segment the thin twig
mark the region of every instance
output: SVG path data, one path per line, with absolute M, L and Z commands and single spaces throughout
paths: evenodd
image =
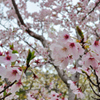
M 95 95 L 98 95 L 96 96 L 100 97 L 100 94 L 97 94 L 93 88 L 91 84 L 89 84 L 91 88 Z
M 96 3 L 94 8 L 89 12 L 88 13 L 87 15 L 82 18 L 82 21 L 85 20 L 88 15 L 91 14 L 100 3 L 100 1 Z
M 22 25 L 26 27 L 26 30 L 25 31 L 31 36 L 40 41 L 41 41 L 41 42 L 45 48 L 47 45 L 47 43 L 44 37 L 40 35 L 39 35 L 32 31 L 28 28 L 27 27 L 22 18 L 20 13 L 19 12 L 19 11 L 15 2 L 15 0 L 12 0 L 12 3 L 18 18 L 21 24 Z
M 94 86 L 98 87 L 98 85 L 93 82 L 90 77 L 87 73 L 85 73 L 88 79 Z
M 18 81 L 16 79 L 15 81 L 7 86 L 6 85 L 2 91 L 0 91 L 0 94 L 3 92 L 15 83 Z
M 5 97 L 0 98 L 0 100 L 6 100 L 4 99 L 10 95 L 12 94 L 10 93 L 4 96 Z
M 91 97 L 96 100 L 100 100 L 100 98 L 94 98 L 92 95 Z

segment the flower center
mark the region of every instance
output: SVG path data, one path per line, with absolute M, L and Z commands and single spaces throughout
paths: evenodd
M 99 41 L 95 41 L 94 44 L 95 46 L 99 45 Z
M 2 56 L 2 52 L 0 52 L 0 56 Z
M 17 74 L 17 70 L 13 70 L 12 73 L 12 74 L 16 75 Z
M 7 55 L 10 53 L 7 51 L 6 54 Z
M 62 48 L 63 51 L 67 51 L 67 48 L 65 47 Z
M 76 46 L 74 45 L 76 44 L 72 43 L 70 45 L 72 48 Z
M 16 84 L 20 87 L 22 84 L 22 82 L 20 81 Z
M 56 94 L 53 94 L 53 98 L 55 95 Z
M 94 58 L 89 58 L 89 60 L 94 60 Z
M 64 37 L 66 39 L 70 38 L 68 37 L 70 36 L 66 34 Z
M 8 60 L 12 59 L 11 58 L 11 56 L 7 55 L 6 58 Z

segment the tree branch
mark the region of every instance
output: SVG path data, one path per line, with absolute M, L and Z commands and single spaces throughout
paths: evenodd
M 94 74 L 96 78 L 96 81 L 98 86 L 98 90 L 100 93 L 100 85 L 99 87 L 100 84 L 99 79 L 97 75 L 95 70 L 94 69 Z
M 95 95 L 98 95 L 96 96 L 100 97 L 100 95 L 96 93 L 91 84 L 90 85 L 90 86 Z
M 6 100 L 4 99 L 10 95 L 12 94 L 10 93 L 4 96 L 5 97 L 0 98 L 0 100 Z
M 69 79 L 67 75 L 60 69 L 59 68 L 58 66 L 54 65 L 54 63 L 49 63 L 52 64 L 58 73 L 58 74 L 61 79 L 67 86 L 69 89 L 69 84 L 67 82 L 68 78 Z
M 58 73 L 58 74 L 61 79 L 67 86 L 69 89 L 69 83 L 68 85 L 67 80 L 69 80 L 69 77 L 65 74 L 63 70 L 59 69 L 59 67 L 55 65 L 53 64 L 55 63 L 47 62 L 51 64 L 52 64 Z M 47 46 L 47 42 L 43 36 L 39 35 L 32 31 L 28 28 L 27 30 L 26 28 L 26 32 L 31 36 L 37 39 L 38 41 L 39 39 L 45 48 Z M 22 25 L 26 27 L 27 27 L 24 22 L 20 14 L 16 4 L 15 1 L 16 0 L 12 0 L 13 5 L 16 13 L 21 24 Z M 72 76 L 76 78 L 73 79 L 77 79 L 79 77 L 76 77 L 76 74 L 75 76 Z M 50 55 L 50 60 L 53 61 L 53 60 Z
M 0 91 L 0 94 L 3 92 L 15 83 L 18 81 L 16 79 L 15 81 L 7 86 L 6 85 L 2 91 Z
M 17 16 L 21 24 L 22 25 L 26 27 L 28 29 L 24 30 L 31 36 L 40 41 L 42 42 L 40 43 L 42 43 L 44 47 L 48 46 L 46 45 L 47 43 L 44 37 L 40 35 L 39 35 L 32 31 L 28 28 L 27 27 L 22 18 L 20 13 L 19 12 L 19 11 L 15 2 L 15 0 L 12 0 L 12 3 L 15 10 Z
M 87 15 L 82 18 L 82 21 L 85 20 L 88 15 L 94 11 L 96 7 L 100 4 L 100 1 L 98 1 L 95 5 L 95 6 L 90 12 L 89 11 Z
M 85 73 L 88 79 L 92 84 L 93 85 L 97 87 L 99 86 L 93 82 L 90 77 L 87 73 Z
M 99 98 L 94 98 L 92 95 L 91 97 L 96 100 L 100 100 Z

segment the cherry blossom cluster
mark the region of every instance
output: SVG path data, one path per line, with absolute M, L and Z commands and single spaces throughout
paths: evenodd
M 16 94 L 14 93 L 19 90 L 20 87 L 21 89 L 22 84 L 21 79 L 23 75 L 25 76 L 23 72 L 21 70 L 20 71 L 18 67 L 14 67 L 12 66 L 12 62 L 15 62 L 17 59 L 17 55 L 12 53 L 12 50 L 8 50 L 10 51 L 0 52 L 0 65 L 1 63 L 0 70 L 0 75 L 2 79 L 6 79 L 4 78 L 8 79 L 9 82 L 14 82 L 15 80 L 15 84 L 13 85 L 8 89 L 7 90 L 8 93 L 12 93 L 14 95 L 10 96 L 12 97 Z M 4 88 L 2 87 L 4 87 L 3 85 L 0 90 L 1 92 Z M 4 86 L 6 87 L 6 85 Z
M 92 41 L 91 42 L 90 46 L 87 47 L 89 48 L 86 48 L 87 44 L 86 42 L 80 43 L 81 42 L 76 42 L 74 38 L 73 40 L 70 35 L 69 35 L 67 31 L 63 30 L 65 31 L 59 32 L 59 34 L 56 40 L 54 40 L 50 47 L 51 51 L 52 51 L 51 56 L 54 60 L 54 64 L 55 62 L 56 66 L 59 66 L 59 68 L 67 71 L 67 75 L 68 73 L 75 74 L 77 72 L 83 74 L 85 72 L 87 76 L 89 76 L 93 73 L 93 69 L 95 74 L 99 79 L 100 77 L 100 53 L 99 55 L 100 49 L 100 41 L 95 39 Z M 70 84 L 70 88 L 74 91 L 72 92 L 77 95 L 77 98 L 82 98 L 84 97 L 84 93 L 83 95 L 81 88 L 78 88 L 74 81 L 69 80 L 68 83 Z M 80 58 L 81 58 L 78 63 L 79 63 L 79 66 L 76 67 L 75 62 Z M 69 67 L 69 65 L 72 65 L 70 64 L 74 64 L 74 67 Z M 81 68 L 80 66 L 81 64 Z
M 51 91 L 49 94 L 48 91 L 44 88 L 42 88 L 41 91 L 38 90 L 30 91 L 29 92 L 27 95 L 29 100 L 36 100 L 37 98 L 42 98 L 40 99 L 43 100 L 43 98 L 45 98 L 49 100 L 69 100 L 60 93 L 56 93 L 55 91 Z M 39 92 L 41 93 L 42 97 L 41 96 L 39 97 Z
M 77 88 L 76 82 L 69 80 L 68 79 L 68 83 L 70 84 L 70 87 L 75 95 L 77 95 L 77 98 L 79 98 L 83 99 L 85 95 L 83 93 L 81 89 L 82 88 Z
M 81 45 L 77 42 L 74 41 L 70 36 L 67 31 L 63 30 L 65 31 L 59 32 L 59 35 L 57 39 L 51 44 L 50 48 L 52 51 L 51 57 L 56 60 L 54 61 L 56 65 L 60 65 L 60 68 L 66 68 L 66 67 L 70 62 L 70 64 L 74 63 L 72 62 L 76 60 L 81 56 L 79 55 L 83 55 L 84 54 L 84 50 Z
M 14 67 L 13 65 L 17 66 L 21 65 L 24 66 L 32 66 L 32 68 L 37 67 L 46 66 L 47 63 L 53 64 L 53 66 L 57 66 L 60 71 L 56 69 L 58 73 L 64 82 L 65 82 L 62 73 L 65 72 L 68 74 L 66 75 L 71 74 L 74 78 L 74 74 L 78 73 L 87 75 L 88 78 L 92 85 L 95 85 L 99 90 L 100 66 L 100 42 L 99 38 L 100 28 L 100 17 L 99 19 L 100 13 L 99 14 L 100 8 L 100 0 L 78 0 L 80 1 L 76 3 L 78 4 L 73 5 L 72 0 L 42 0 L 44 1 L 38 0 L 1 0 L 0 5 L 6 6 L 3 8 L 6 8 L 5 13 L 3 13 L 4 9 L 0 10 L 0 20 L 1 18 L 0 24 L 3 28 L 7 30 L 7 31 L 1 29 L 0 31 L 2 35 L 0 37 L 0 47 L 9 47 L 10 44 L 10 48 L 12 51 L 3 52 L 0 52 L 0 75 L 2 79 L 3 79 L 7 78 L 9 82 L 13 82 L 17 83 L 7 89 L 7 92 L 15 93 L 15 89 L 17 92 L 20 86 L 21 88 L 22 84 L 21 80 L 24 75 L 25 77 L 23 70 L 19 67 Z M 81 87 L 77 87 L 77 82 L 74 81 L 69 79 L 68 81 L 66 80 L 69 85 L 70 83 L 70 88 L 77 97 L 77 98 L 81 98 L 85 97 L 82 92 Z M 36 52 L 37 59 L 31 59 L 31 61 L 29 61 L 27 65 L 26 64 L 26 63 L 28 48 L 34 49 Z M 54 91 L 51 91 L 47 97 L 48 99 L 53 100 L 68 100 L 64 98 L 59 94 Z M 28 8 L 27 6 L 28 2 L 32 2 L 37 4 L 40 9 L 38 12 L 34 12 L 30 13 L 27 9 Z M 73 32 L 72 30 L 77 31 L 75 30 L 78 25 L 84 34 L 84 37 L 78 37 L 77 32 Z M 35 100 L 36 99 L 34 95 L 35 93 L 37 96 L 38 91 L 31 91 L 27 96 L 31 99 Z M 91 74 L 94 74 L 96 78 L 97 83 L 95 84 L 92 82 L 90 78 Z M 32 37 L 32 41 L 33 40 L 31 46 L 29 40 L 29 38 L 26 37 Z M 96 38 L 92 41 L 90 41 L 89 38 L 91 36 Z M 34 40 L 33 38 L 35 38 L 41 42 L 37 43 L 39 42 L 33 42 L 35 39 Z M 19 55 L 12 53 L 13 50 L 17 51 Z M 4 24 L 5 20 L 9 23 L 8 26 Z M 21 44 L 23 40 L 28 46 Z M 58 29 L 58 27 L 56 30 L 55 26 L 59 26 L 59 30 Z M 2 88 L 4 88 L 5 84 L 0 89 L 2 92 Z M 28 19 L 31 19 L 31 22 L 28 22 Z M 43 40 L 46 39 L 47 44 Z M 46 94 L 45 90 L 41 92 L 43 92 Z M 39 43 L 42 42 L 43 46 Z M 15 47 L 12 47 L 14 43 Z M 76 62 L 78 62 L 78 65 L 76 65 Z M 73 65 L 70 68 L 69 65 Z M 33 47 L 35 44 L 36 48 Z M 15 22 L 12 24 L 13 20 Z M 36 34 L 38 33 L 42 35 L 40 35 Z M 74 35 L 69 35 L 71 34 L 76 34 Z M 46 34 L 47 38 L 45 38 Z M 51 54 L 50 52 L 49 50 L 51 50 Z M 44 36 L 43 38 L 40 37 Z M 58 31 L 62 30 L 64 31 Z M 49 47 L 50 44 L 50 49 Z M 33 76 L 36 77 L 38 76 Z

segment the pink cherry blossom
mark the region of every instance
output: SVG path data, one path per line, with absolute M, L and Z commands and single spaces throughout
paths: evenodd
M 33 97 L 31 93 L 28 93 L 27 95 L 27 99 L 30 100 L 36 100 L 34 97 L 34 95 Z
M 72 41 L 72 40 L 68 32 L 69 31 L 64 30 L 62 32 L 61 30 L 58 34 L 58 41 L 57 39 L 58 43 L 67 43 L 68 41 Z
M 49 100 L 60 100 L 59 95 L 59 94 L 54 91 L 52 91 L 49 97 Z
M 70 87 L 72 90 L 76 90 L 77 89 L 76 82 L 69 80 L 68 81 L 69 85 L 70 83 Z
M 82 99 L 86 96 L 82 93 L 81 88 L 78 88 L 72 92 L 77 95 L 77 98 L 81 98 Z
M 68 80 L 69 85 L 70 83 L 70 87 L 73 91 L 73 93 L 77 95 L 77 98 L 84 98 L 85 97 L 83 93 L 82 92 L 81 88 L 79 88 L 76 86 L 76 82 L 74 82 L 70 80 Z
M 75 74 L 77 72 L 82 73 L 81 69 L 83 69 L 75 66 L 68 69 L 68 72 L 69 70 L 71 74 Z
M 2 79 L 7 78 L 11 83 L 15 80 L 17 80 L 16 84 L 15 84 L 7 89 L 6 90 L 7 93 L 11 92 L 13 94 L 3 99 L 11 100 L 16 96 L 15 92 L 21 88 L 23 80 L 24 72 L 23 74 L 24 67 L 28 61 L 27 59 L 28 49 L 35 50 L 36 58 L 30 61 L 30 67 L 27 71 L 31 70 L 34 71 L 34 68 L 37 67 L 42 68 L 42 66 L 48 69 L 49 66 L 54 66 L 58 74 L 61 79 L 66 85 L 69 84 L 68 89 L 68 95 L 71 99 L 70 95 L 77 98 L 72 99 L 74 100 L 79 98 L 84 99 L 85 96 L 82 91 L 80 85 L 80 81 L 74 82 L 72 79 L 80 80 L 79 77 L 80 76 L 76 77 L 77 72 L 83 76 L 83 72 L 90 76 L 91 80 L 95 81 L 98 86 L 97 88 L 99 89 L 99 83 L 100 73 L 100 12 L 99 14 L 100 8 L 100 0 L 78 0 L 78 2 L 74 0 L 1 0 L 0 3 L 1 8 L 0 11 L 0 33 L 1 31 L 0 40 L 0 75 Z M 33 88 L 37 90 L 32 90 L 32 92 L 29 92 L 26 99 L 33 100 L 37 99 L 42 100 L 46 99 L 51 100 L 63 100 L 67 99 L 64 94 L 60 95 L 59 92 L 52 91 L 55 85 L 55 82 L 53 82 L 51 87 L 47 89 L 43 83 L 43 86 L 39 84 L 39 91 L 35 87 Z M 35 12 L 34 10 L 34 4 L 32 12 L 28 11 L 27 3 L 35 4 L 40 9 Z M 33 82 L 39 81 L 40 78 L 37 77 L 38 73 L 31 77 Z M 13 54 L 12 52 L 13 50 L 18 51 L 18 54 Z M 79 32 L 77 32 L 76 26 L 79 26 L 80 28 Z M 73 1 L 77 3 L 74 6 Z M 10 47 L 13 43 L 14 47 Z M 37 78 L 36 81 L 32 78 Z M 92 74 L 94 74 L 93 78 L 92 79 Z M 4 95 L 0 95 L 1 96 L 5 96 L 5 91 Z M 6 53 L 5 50 L 9 50 Z M 79 87 L 76 87 L 78 83 Z M 81 65 L 79 67 L 78 63 Z M 41 91 L 41 96 L 39 95 Z M 45 80 L 42 81 L 45 83 Z M 31 22 L 29 21 L 31 18 Z M 69 91 L 71 89 L 73 91 Z M 86 92 L 88 91 L 84 91 L 84 93 Z M 94 80 L 95 75 L 96 77 Z M 19 61 L 17 61 L 20 60 L 20 64 Z M 13 65 L 13 67 L 10 66 Z M 43 70 L 38 70 L 41 71 Z
M 91 44 L 90 49 L 97 53 L 98 55 L 100 51 L 100 41 L 95 41 L 97 40 L 93 41 L 92 42 L 92 46 Z
M 51 55 L 53 59 L 57 59 L 63 57 L 67 57 L 69 53 L 68 44 L 64 45 L 66 44 L 60 45 L 56 43 L 52 43 L 54 44 L 51 44 L 50 49 L 53 51 Z
M 91 73 L 91 68 L 90 67 L 82 66 L 82 70 L 83 70 L 90 76 L 92 72 Z
M 0 76 L 2 76 L 2 78 L 5 78 L 6 72 L 6 68 L 2 66 L 0 66 Z
M 90 52 L 88 52 L 85 56 L 84 54 L 82 58 L 83 64 L 84 66 L 89 67 L 91 65 L 95 70 L 98 66 L 99 56 L 94 53 Z
M 22 73 L 21 70 L 20 72 L 18 68 L 14 68 L 8 67 L 6 70 L 6 72 L 5 77 L 9 79 L 9 81 L 19 80 L 21 77 Z
M 13 95 L 17 90 L 18 92 L 20 87 L 21 88 L 22 87 L 22 83 L 21 80 L 18 80 L 18 82 L 14 84 L 11 88 L 11 90 L 10 90 Z
M 5 56 L 0 56 L 0 63 L 2 63 L 6 65 L 11 65 L 11 62 L 15 62 L 13 61 L 17 60 L 17 55 L 16 54 L 12 54 L 11 51 L 7 51 L 6 53 L 5 51 Z

